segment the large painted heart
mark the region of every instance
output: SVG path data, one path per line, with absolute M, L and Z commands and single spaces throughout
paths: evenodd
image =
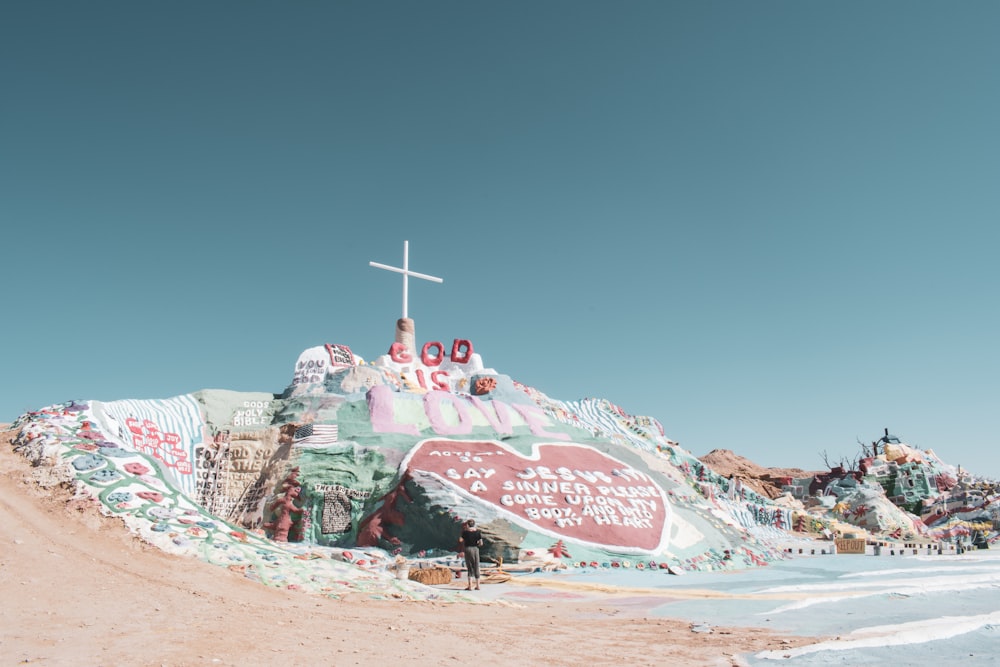
M 650 476 L 592 447 L 569 443 L 536 444 L 531 455 L 525 456 L 499 442 L 431 439 L 419 442 L 403 461 L 402 469 L 417 478 L 420 473 L 429 474 L 458 490 L 462 495 L 493 505 L 505 516 L 523 527 L 594 546 L 625 552 L 655 553 L 666 549 L 672 512 L 663 491 Z

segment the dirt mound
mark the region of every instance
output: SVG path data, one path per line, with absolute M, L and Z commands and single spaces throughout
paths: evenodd
M 787 478 L 803 478 L 821 474 L 816 471 L 807 471 L 797 468 L 770 468 L 761 466 L 746 458 L 726 449 L 716 449 L 703 456 L 699 457 L 700 461 L 719 474 L 727 477 L 734 476 L 742 481 L 743 485 L 768 498 L 776 498 L 782 494 L 782 486 Z

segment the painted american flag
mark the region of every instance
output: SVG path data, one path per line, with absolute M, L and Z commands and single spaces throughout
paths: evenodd
M 332 444 L 338 442 L 338 425 L 334 424 L 305 424 L 294 431 L 293 444 L 300 446 L 320 446 Z

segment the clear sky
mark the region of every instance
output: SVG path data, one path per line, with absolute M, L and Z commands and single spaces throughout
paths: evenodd
M 1000 401 L 997 297 L 1000 237 L 1000 2 L 551 1 L 511 2 L 5 2 L 0 9 L 0 216 L 3 232 L 0 421 L 66 399 L 164 398 L 205 388 L 282 392 L 303 349 L 328 342 L 345 344 L 368 360 L 387 352 L 401 308 L 401 277 L 369 267 L 369 260 L 399 266 L 408 239 L 411 269 L 445 278 L 442 284 L 411 280 L 409 304 L 418 343 L 469 338 L 486 365 L 559 399 L 606 397 L 631 413 L 657 417 L 669 436 L 697 455 L 725 447 L 764 464 L 822 468 L 821 453 L 851 458 L 885 429 L 974 472 L 1000 477 Z

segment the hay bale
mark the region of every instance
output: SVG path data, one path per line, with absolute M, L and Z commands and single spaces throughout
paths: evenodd
M 438 566 L 426 568 L 411 568 L 409 574 L 409 579 L 427 585 L 438 585 L 451 583 L 453 576 L 451 569 L 446 567 Z

